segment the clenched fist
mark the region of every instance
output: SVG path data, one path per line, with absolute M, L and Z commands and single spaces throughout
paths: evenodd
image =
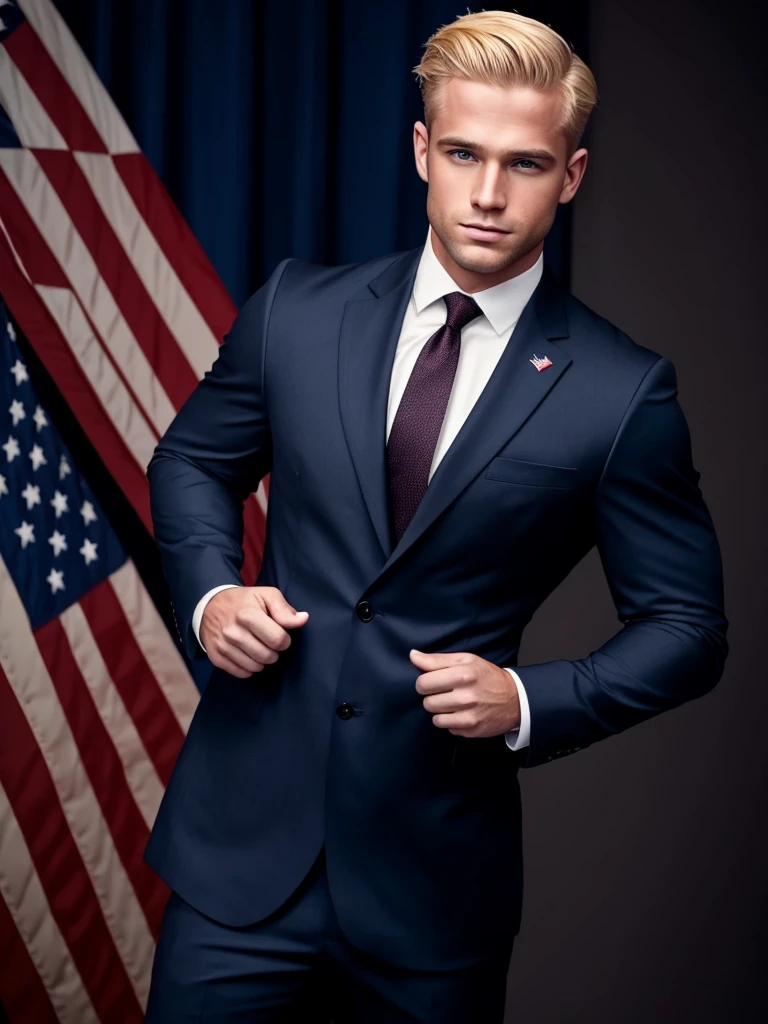
M 212 664 L 239 678 L 246 678 L 277 660 L 280 651 L 288 649 L 292 639 L 286 630 L 304 625 L 308 617 L 308 612 L 295 610 L 286 600 L 278 588 L 266 586 L 243 587 L 220 590 L 205 605 L 200 626 L 200 637 Z

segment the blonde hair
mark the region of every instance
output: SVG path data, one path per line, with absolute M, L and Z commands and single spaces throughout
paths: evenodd
M 572 50 L 569 44 L 550 27 L 537 20 L 515 13 L 500 11 L 482 11 L 457 17 L 454 22 L 440 27 L 427 41 L 421 62 L 414 69 L 422 95 L 428 130 L 434 114 L 438 87 L 447 80 L 455 77 L 499 86 L 520 85 L 542 90 L 559 89 L 563 97 L 563 114 L 560 127 L 568 137 L 572 151 L 576 149 L 598 97 L 595 79 L 588 67 Z

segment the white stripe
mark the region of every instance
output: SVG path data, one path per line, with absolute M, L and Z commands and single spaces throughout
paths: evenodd
M 268 505 L 268 501 L 262 477 L 262 479 L 259 484 L 257 491 L 253 492 L 253 496 L 262 513 L 266 516 Z
M 115 362 L 136 394 L 151 421 L 160 434 L 164 433 L 175 414 L 175 410 L 157 378 L 149 361 L 139 345 L 102 277 L 92 256 L 72 222 L 66 209 L 33 153 L 24 149 L 0 149 L 0 165 L 53 253 Z
M 109 930 L 142 1007 L 146 1006 L 154 951 L 154 942 L 145 917 L 118 853 L 96 797 L 84 769 L 77 747 L 54 686 L 39 650 L 22 602 L 4 562 L 0 557 L 0 662 L 20 704 L 49 770 L 68 824 L 91 880 Z
M 5 902 L 61 1024 L 99 1024 L 99 1020 L 65 941 L 54 918 L 24 837 L 4 790 L 0 784 L 0 896 Z
M 212 331 L 202 316 L 142 217 L 116 169 L 110 155 L 78 152 L 74 154 L 90 185 L 97 200 L 158 311 L 199 379 L 211 368 L 218 354 L 219 345 Z
M 122 763 L 128 785 L 148 828 L 152 828 L 163 793 L 163 786 L 148 755 L 134 723 L 111 677 L 89 623 L 80 605 L 75 603 L 61 614 L 60 619 L 74 658 L 94 701 L 96 708 Z
M 64 139 L 42 106 L 20 71 L 12 61 L 5 47 L 0 46 L 0 103 L 8 115 L 22 144 L 29 147 L 64 150 L 68 148 Z
M 132 561 L 128 558 L 125 563 L 109 577 L 110 582 L 143 655 L 159 684 L 185 734 L 199 700 L 199 692 L 185 664 L 144 586 Z
M 85 378 L 89 383 L 110 420 L 140 467 L 145 472 L 157 442 L 157 437 L 95 336 L 78 300 L 69 289 L 37 285 L 36 291 L 58 326 L 65 342 L 73 354 Z
M 110 153 L 138 152 L 139 148 L 119 111 L 83 53 L 66 23 L 50 0 L 18 0 L 19 6 L 78 99 Z

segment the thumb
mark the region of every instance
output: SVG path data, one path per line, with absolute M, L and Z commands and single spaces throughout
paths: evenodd
M 305 611 L 297 611 L 285 598 L 278 589 L 271 593 L 265 593 L 264 598 L 268 613 L 272 619 L 282 626 L 288 628 L 303 625 L 307 620 L 309 612 Z

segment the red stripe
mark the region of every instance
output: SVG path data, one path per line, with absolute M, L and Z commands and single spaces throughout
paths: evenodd
M 109 580 L 104 580 L 86 593 L 80 600 L 80 605 L 87 618 L 111 676 L 134 723 L 163 784 L 167 783 L 184 738 L 183 732 L 130 629 L 126 629 L 125 616 Z
M 69 283 L 58 261 L 50 249 L 22 201 L 5 173 L 0 170 L 0 216 L 15 248 L 30 278 L 37 284 L 56 287 L 69 287 Z
M 0 898 L 0 979 L 0 1004 L 10 1024 L 58 1024 L 58 1019 L 44 985 L 27 950 L 26 946 L 4 901 Z
M 98 397 L 85 377 L 55 322 L 34 288 L 20 271 L 4 237 L 0 231 L 0 277 L 3 298 L 68 404 L 76 413 L 78 420 L 109 471 L 122 489 L 148 529 L 152 533 L 148 483 L 144 469 L 140 466 L 105 412 Z M 5 212 L 0 194 L 0 208 Z M 0 173 L 0 187 L 4 180 Z
M 236 307 L 201 246 L 171 199 L 162 182 L 142 153 L 114 154 L 113 162 L 140 213 L 192 299 L 219 342 L 230 328 L 237 312 Z
M 98 203 L 87 179 L 72 153 L 52 150 L 35 150 L 35 154 L 93 258 L 100 274 L 131 331 L 175 409 L 179 409 L 197 384 L 197 377 L 171 331 L 163 320 L 131 261 Z
M 122 763 L 75 660 L 61 621 L 57 618 L 35 631 L 35 637 L 67 718 L 87 774 L 108 826 L 116 848 L 147 919 L 153 937 L 157 940 L 164 907 L 169 894 L 168 888 L 143 860 L 143 852 L 150 833 L 129 788 Z M 124 631 L 130 634 L 130 628 L 124 619 Z M 121 641 L 116 637 L 110 637 L 110 643 Z
M 70 148 L 90 152 L 106 152 L 106 145 L 99 135 L 66 79 L 29 23 L 25 21 L 2 43 Z
M 49 772 L 30 727 L 4 672 L 0 666 L 0 779 L 25 839 L 52 912 L 97 1013 L 101 1019 L 141 1024 L 144 1016 L 107 926 L 90 877 L 72 836 Z

